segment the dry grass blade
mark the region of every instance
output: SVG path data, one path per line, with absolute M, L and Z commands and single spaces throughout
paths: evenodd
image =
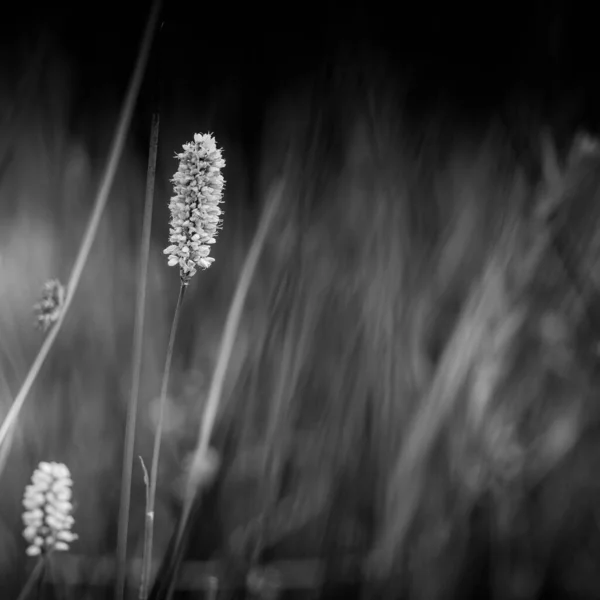
M 499 323 L 503 324 L 511 308 L 507 302 L 505 275 L 508 257 L 510 257 L 515 239 L 515 230 L 510 228 L 491 257 L 478 285 L 474 288 L 442 356 L 429 390 L 421 401 L 399 452 L 397 461 L 390 476 L 391 486 L 387 500 L 387 510 L 390 517 L 386 525 L 387 533 L 370 558 L 370 567 L 377 572 L 390 570 L 390 562 L 404 542 L 412 517 L 417 509 L 425 479 L 425 471 L 433 448 L 446 422 L 461 400 L 461 392 L 466 390 L 467 383 L 473 369 L 478 365 L 482 350 L 487 346 L 490 336 L 494 336 Z
M 264 522 L 271 522 L 271 511 L 274 510 L 280 488 L 282 474 L 285 467 L 294 433 L 293 426 L 299 406 L 299 402 L 293 402 L 297 389 L 302 367 L 310 351 L 310 344 L 314 330 L 314 321 L 315 311 L 303 297 L 300 290 L 295 290 L 296 303 L 291 307 L 290 321 L 283 334 L 283 348 L 272 400 L 269 405 L 268 423 L 264 437 L 264 451 L 260 474 L 260 479 L 263 484 L 263 500 Z M 255 549 L 255 560 L 263 547 L 260 541 Z M 287 513 L 287 520 L 293 520 L 293 513 Z M 273 542 L 273 533 L 271 533 L 269 542 Z M 259 540 L 263 536 L 259 533 Z
M 112 143 L 107 166 L 94 204 L 94 208 L 89 220 L 87 228 L 67 285 L 65 302 L 59 318 L 45 339 L 0 429 L 0 448 L 5 442 L 11 429 L 15 426 L 21 410 L 31 388 L 56 339 L 71 304 L 85 266 L 103 214 L 122 153 L 146 67 L 161 5 L 160 0 L 154 0 L 134 70 Z
M 137 410 L 141 371 L 144 335 L 144 324 L 146 300 L 146 292 L 150 249 L 155 177 L 159 129 L 159 114 L 154 114 L 152 120 L 150 148 L 148 166 L 142 238 L 142 246 L 140 252 L 140 265 L 138 291 L 136 306 L 136 319 L 134 331 L 133 367 L 130 397 L 127 410 L 127 416 L 125 434 L 125 446 L 121 487 L 121 498 L 119 516 L 117 558 L 116 599 L 122 600 L 126 583 L 127 563 L 127 545 L 132 473 Z

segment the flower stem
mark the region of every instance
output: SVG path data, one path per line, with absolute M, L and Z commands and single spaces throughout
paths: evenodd
M 127 566 L 127 546 L 133 460 L 136 423 L 143 351 L 144 325 L 149 256 L 150 252 L 151 230 L 159 128 L 159 115 L 154 113 L 152 119 L 150 145 L 148 165 L 140 260 L 140 264 L 134 333 L 133 365 L 131 389 L 128 405 L 125 438 L 125 448 L 123 462 L 120 508 L 119 514 L 117 556 L 117 571 L 115 595 L 116 600 L 123 600 L 126 580 Z
M 44 581 L 45 577 L 48 558 L 48 554 L 44 554 L 42 560 L 40 561 L 42 566 L 41 565 L 40 573 L 38 578 L 37 587 L 37 600 L 43 600 L 44 590 Z
M 17 600 L 27 600 L 27 599 L 36 583 L 38 584 L 38 598 L 41 598 L 41 587 L 43 583 L 43 579 L 45 568 L 46 557 L 43 553 L 39 558 L 26 583 L 19 595 Z
M 267 202 L 247 256 L 230 306 L 220 344 L 216 365 L 213 373 L 207 401 L 203 413 L 197 443 L 191 464 L 199 464 L 208 449 L 222 396 L 222 391 L 229 362 L 233 350 L 246 300 L 267 236 L 283 202 L 284 181 L 280 180 L 275 183 L 270 191 Z M 183 540 L 185 531 L 195 503 L 198 489 L 190 474 L 186 485 L 184 503 L 176 533 L 174 548 L 176 555 Z M 166 599 L 171 599 L 174 581 L 170 581 Z M 176 578 L 179 565 L 176 562 L 172 576 L 173 580 Z
M 155 434 L 148 499 L 146 516 L 142 573 L 142 579 L 140 589 L 139 600 L 146 600 L 148 595 L 152 556 L 154 515 L 159 459 L 166 400 L 175 338 L 185 291 L 187 286 L 181 282 L 176 306 L 171 328 L 161 389 L 158 421 Z

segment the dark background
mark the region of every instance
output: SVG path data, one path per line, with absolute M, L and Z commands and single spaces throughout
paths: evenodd
M 168 1 L 163 3 L 161 32 L 157 39 L 140 106 L 147 131 L 146 116 L 160 86 L 162 106 L 173 104 L 175 89 L 195 99 L 199 109 L 215 88 L 234 81 L 240 106 L 237 117 L 242 135 L 252 138 L 261 123 L 262 109 L 270 96 L 301 75 L 325 69 L 341 52 L 350 56 L 364 48 L 376 49 L 402 78 L 409 72 L 413 85 L 408 107 L 425 115 L 430 108 L 443 104 L 466 116 L 490 112 L 514 96 L 531 98 L 538 112 L 555 120 L 559 112 L 596 130 L 598 95 L 596 24 L 592 4 L 541 1 L 498 3 L 365 2 L 253 3 Z M 42 30 L 76 64 L 77 78 L 75 107 L 101 101 L 106 90 L 125 90 L 151 3 L 138 1 L 113 2 L 39 5 L 25 3 L 13 5 L 0 22 L 2 61 L 13 62 L 15 54 L 27 54 Z

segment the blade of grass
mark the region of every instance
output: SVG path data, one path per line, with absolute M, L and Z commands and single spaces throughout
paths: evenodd
M 139 275 L 134 334 L 133 364 L 131 390 L 128 406 L 125 436 L 125 449 L 123 463 L 118 532 L 117 559 L 117 571 L 115 595 L 117 600 L 123 600 L 126 580 L 127 566 L 127 545 L 134 446 L 143 349 L 145 309 L 153 207 L 159 127 L 159 115 L 155 113 L 152 118 L 150 146 L 147 176 Z
M 0 429 L 0 448 L 5 441 L 10 431 L 16 424 L 18 417 L 29 392 L 55 341 L 72 301 L 80 279 L 84 269 L 104 211 L 122 153 L 148 60 L 161 6 L 161 0 L 154 0 L 151 12 L 149 16 L 134 70 L 112 143 L 108 161 L 85 234 L 68 281 L 64 306 L 57 321 L 47 335 Z
M 146 511 L 147 519 L 149 514 L 150 494 L 150 482 L 148 472 L 142 457 L 140 455 L 139 459 L 141 463 L 142 468 L 146 494 L 145 498 L 146 506 Z M 148 568 L 144 559 L 142 566 L 140 585 L 140 597 L 143 593 L 143 587 L 147 579 L 145 569 Z

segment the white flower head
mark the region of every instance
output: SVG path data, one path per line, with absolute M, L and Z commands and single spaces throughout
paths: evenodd
M 215 258 L 209 257 L 210 245 L 215 243 L 217 232 L 221 224 L 220 216 L 222 212 L 219 206 L 222 200 L 225 183 L 220 170 L 226 165 L 221 152 L 211 134 L 194 134 L 194 141 L 183 145 L 184 152 L 175 155 L 180 160 L 179 167 L 172 180 L 175 194 L 170 200 L 169 206 L 171 214 L 169 240 L 170 244 L 163 252 L 168 255 L 168 266 L 179 266 L 182 284 L 187 285 L 199 267 L 205 269 L 209 267 Z
M 73 507 L 71 503 L 72 494 L 71 487 L 73 482 L 68 468 L 64 464 L 53 462 L 41 462 L 33 474 L 31 480 L 31 484 L 26 487 L 23 500 L 25 511 L 22 517 L 25 528 L 22 534 L 29 545 L 26 552 L 30 556 L 35 556 L 53 551 L 65 551 L 69 549 L 69 544 L 77 539 L 77 535 L 71 532 L 74 520 L 71 514 Z
M 53 279 L 46 282 L 43 289 L 42 298 L 34 307 L 36 314 L 36 318 L 37 326 L 45 332 L 58 320 L 65 301 L 65 289 L 58 279 Z

